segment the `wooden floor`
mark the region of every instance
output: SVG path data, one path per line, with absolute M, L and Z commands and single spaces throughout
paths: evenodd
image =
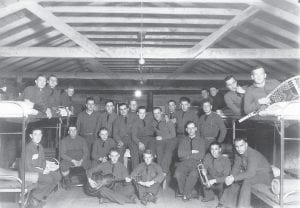
M 44 208 L 86 208 L 100 207 L 107 208 L 137 208 L 144 207 L 138 200 L 136 204 L 126 204 L 122 206 L 112 203 L 106 203 L 99 205 L 98 199 L 92 197 L 86 196 L 83 192 L 81 187 L 74 187 L 70 190 L 66 191 L 62 189 L 52 194 L 49 198 L 45 207 Z M 174 191 L 171 189 L 167 189 L 160 192 L 159 197 L 156 204 L 148 204 L 147 207 L 152 208 L 150 207 L 161 208 L 200 208 L 198 207 L 207 208 L 215 208 L 217 204 L 217 200 L 205 203 L 201 202 L 201 200 L 197 199 L 192 200 L 187 202 L 183 202 L 180 198 L 174 198 Z

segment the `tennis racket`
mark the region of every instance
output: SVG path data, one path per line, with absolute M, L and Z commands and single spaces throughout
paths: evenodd
M 279 85 L 270 93 L 265 97 L 268 98 L 269 98 L 271 102 L 270 103 L 269 105 L 280 102 L 287 101 L 291 101 L 297 99 L 299 99 L 300 95 L 300 75 L 299 75 L 292 77 L 285 81 Z M 238 120 L 239 124 L 240 123 L 254 116 L 258 115 L 260 111 L 264 110 L 266 108 L 261 108 L 257 110 L 252 112 Z

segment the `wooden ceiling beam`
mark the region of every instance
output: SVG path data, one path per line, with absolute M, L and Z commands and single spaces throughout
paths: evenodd
M 194 59 L 200 60 L 203 59 L 300 59 L 300 49 L 264 49 L 256 48 L 258 49 L 222 48 L 211 48 L 204 51 Z M 55 58 L 96 58 L 92 55 L 79 47 L 0 47 L 0 57 L 32 57 Z M 192 57 L 185 53 L 186 49 L 174 48 L 149 48 L 151 47 L 143 49 L 144 58 L 149 59 L 176 59 L 181 60 L 188 59 L 192 59 Z M 98 58 L 107 59 L 139 59 L 140 55 L 140 47 L 125 47 L 121 48 L 107 47 L 103 47 L 102 50 L 105 51 L 104 55 Z M 110 56 L 106 55 L 110 53 Z
M 152 3 L 209 3 L 213 4 L 217 3 L 236 4 L 252 4 L 258 2 L 260 2 L 260 0 L 143 0 L 143 2 Z M 88 3 L 86 2 L 95 3 L 140 3 L 140 0 L 63 0 L 63 2 L 81 2 Z M 25 0 L 23 1 L 38 2 L 62 2 L 62 0 Z
M 210 47 L 225 36 L 235 29 L 240 25 L 259 11 L 256 7 L 250 6 L 241 13 L 233 18 L 218 30 L 211 34 L 205 39 L 201 41 L 193 47 L 191 49 L 187 50 L 187 53 L 194 59 L 200 56 L 206 49 Z M 175 73 L 185 72 L 186 71 L 195 65 L 197 62 L 196 60 L 192 60 L 190 61 L 189 61 L 176 71 Z
M 195 74 L 191 73 L 180 73 L 175 77 L 170 78 L 170 73 L 143 73 L 142 75 L 139 73 L 111 73 L 118 75 L 113 78 L 119 80 L 141 80 L 141 75 L 144 80 L 223 80 L 228 73 L 204 74 L 199 73 Z M 106 73 L 85 72 L 71 73 L 55 72 L 56 76 L 61 79 L 87 79 L 112 80 L 111 76 Z M 24 78 L 32 78 L 36 77 L 39 72 L 29 72 L 20 74 L 18 75 Z M 250 80 L 250 73 L 245 74 L 235 74 L 238 80 Z M 12 78 L 17 77 L 15 73 L 4 72 L 6 73 L 0 73 L 0 77 L 5 78 Z M 283 79 L 284 75 L 277 73 L 279 74 L 270 74 L 270 78 L 271 77 L 279 79 Z M 45 72 L 46 76 L 50 74 Z
M 24 9 L 24 5 L 19 2 L 15 2 L 11 4 L 6 5 L 6 4 L 0 2 L 1 9 L 0 10 L 0 18 L 2 18 L 9 15 L 17 12 L 23 9 Z

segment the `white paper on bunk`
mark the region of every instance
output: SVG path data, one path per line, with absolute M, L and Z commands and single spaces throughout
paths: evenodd
M 38 113 L 38 111 L 34 109 L 33 108 L 34 103 L 27 101 L 0 101 L 0 116 L 3 117 L 23 117 L 23 113 L 24 111 L 24 116 L 33 115 L 37 115 Z
M 289 118 L 293 119 L 294 118 L 299 119 L 300 117 L 300 100 L 292 100 L 294 101 L 285 102 L 281 102 L 275 103 L 271 105 L 267 108 L 259 113 L 260 116 L 276 116 L 284 118 Z

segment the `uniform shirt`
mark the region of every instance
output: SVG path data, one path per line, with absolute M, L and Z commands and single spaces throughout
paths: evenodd
M 46 90 L 49 91 L 48 104 L 49 107 L 56 107 L 60 106 L 61 102 L 61 90 L 55 89 L 53 89 L 48 86 L 47 85 Z
M 37 111 L 45 112 L 48 107 L 48 104 L 49 90 L 46 89 L 46 87 L 42 88 L 43 89 L 39 88 L 35 85 L 36 86 L 30 86 L 26 87 L 23 93 L 23 99 L 27 99 L 32 102 L 34 103 L 34 109 L 39 110 Z
M 231 164 L 229 159 L 228 158 L 228 157 L 221 155 L 217 158 L 213 158 L 211 154 L 212 153 L 209 153 L 205 155 L 204 160 L 204 166 L 206 170 L 207 168 L 208 174 L 210 179 L 216 179 L 217 183 L 223 183 L 225 182 L 225 178 L 230 174 L 231 168 Z
M 160 183 L 164 180 L 164 176 L 161 166 L 156 163 L 153 162 L 147 166 L 145 162 L 143 162 L 136 167 L 131 174 L 131 175 L 133 178 L 137 178 L 141 181 L 145 182 L 154 180 L 155 183 Z
M 100 173 L 103 175 L 112 174 L 115 178 L 116 179 L 126 179 L 124 178 L 128 177 L 128 171 L 124 165 L 122 163 L 118 162 L 114 164 L 111 163 L 111 161 L 106 161 L 108 162 L 101 163 L 96 166 L 92 168 L 88 171 L 87 172 L 88 177 L 91 177 L 93 173 Z
M 228 108 L 231 109 L 234 115 L 242 115 L 244 111 L 243 107 L 244 103 L 244 94 L 239 93 L 231 91 L 230 91 L 226 93 L 224 97 L 225 102 Z M 246 90 L 246 87 L 241 87 L 245 90 Z
M 264 173 L 268 174 L 271 172 L 271 168 L 269 163 L 265 157 L 259 152 L 255 150 L 248 146 L 246 152 L 242 155 L 236 153 L 234 158 L 234 164 L 232 168 L 232 172 L 231 173 L 236 181 L 238 181 L 254 177 L 256 174 L 260 173 Z
M 134 123 L 132 129 L 132 138 L 134 142 L 138 144 L 139 141 L 140 143 L 140 138 L 152 136 L 154 135 L 154 129 L 152 123 L 153 125 L 153 117 L 147 116 L 143 119 L 138 118 Z
M 188 109 L 190 110 L 185 111 L 185 112 L 181 110 L 176 113 L 176 133 L 179 134 L 184 134 L 185 132 L 185 126 L 187 122 L 192 121 L 194 122 L 197 127 L 199 123 L 199 120 L 198 115 L 196 111 L 192 110 Z
M 92 154 L 92 158 L 95 160 L 99 160 L 99 158 L 107 157 L 108 153 L 109 153 L 110 149 L 114 148 L 116 145 L 115 141 L 111 138 L 109 138 L 105 141 L 101 139 L 98 139 L 94 142 L 93 147 Z
M 100 113 L 96 111 L 93 111 L 92 114 L 89 114 L 85 111 L 78 113 L 77 122 L 77 124 L 78 134 L 83 136 L 83 137 L 87 134 L 92 135 L 90 134 L 96 135 L 98 130 L 99 124 L 98 124 L 100 116 Z
M 106 112 L 103 112 L 100 116 L 99 122 L 99 126 L 98 130 L 99 129 L 103 127 L 107 128 L 108 130 L 109 137 L 112 137 L 113 133 L 113 123 L 116 119 L 117 118 L 117 114 L 114 112 L 113 112 L 110 114 Z
M 68 96 L 67 93 L 66 94 L 65 92 L 61 94 L 61 100 L 60 104 L 61 106 L 70 107 L 68 108 L 74 107 L 73 96 Z
M 222 119 L 219 115 L 214 112 L 212 112 L 208 115 L 202 115 L 200 118 L 199 125 L 200 135 L 204 137 L 212 137 L 216 138 L 218 142 L 222 143 L 224 141 L 227 131 L 226 127 L 223 120 Z M 219 133 L 219 137 L 218 135 Z
M 43 148 L 41 144 L 38 144 L 38 145 L 31 141 L 31 142 L 26 145 L 25 151 L 26 155 L 25 160 L 25 170 L 31 172 L 37 172 L 42 173 L 44 169 L 46 166 L 46 162 Z M 41 168 L 43 169 L 38 169 Z
M 187 136 L 180 142 L 178 149 L 178 157 L 182 160 L 202 160 L 205 154 L 205 143 L 204 139 L 199 137 L 200 136 L 196 136 L 193 138 L 192 139 Z M 200 151 L 197 153 L 193 153 L 192 155 L 192 150 L 196 150 Z
M 66 136 L 66 137 L 62 139 L 61 144 L 61 155 L 62 159 L 69 161 L 73 160 L 71 159 L 79 160 L 83 159 L 83 160 L 87 159 L 88 155 L 89 155 L 88 150 L 87 144 L 84 138 L 80 136 L 77 135 L 76 138 L 72 139 L 70 136 Z
M 246 114 L 248 114 L 259 109 L 262 106 L 258 103 L 258 99 L 265 97 L 274 89 L 280 84 L 277 80 L 269 79 L 271 80 L 266 80 L 265 83 L 264 87 L 258 87 L 254 84 L 250 86 L 247 90 L 245 94 L 244 103 L 244 110 Z
M 155 133 L 156 136 L 161 136 L 163 140 L 175 138 L 176 136 L 175 128 L 173 123 L 171 121 L 167 121 L 164 119 L 163 119 L 159 121 L 155 120 L 153 122 L 153 126 Z
M 223 109 L 225 105 L 224 100 L 224 95 L 219 92 L 214 96 L 211 96 L 212 102 L 212 110 L 215 111 L 219 109 Z
M 130 137 L 132 134 L 132 127 L 137 118 L 133 113 L 127 113 L 129 114 L 125 117 L 121 115 L 119 115 L 116 119 L 113 124 L 113 139 L 117 142 L 121 141 L 123 137 Z

